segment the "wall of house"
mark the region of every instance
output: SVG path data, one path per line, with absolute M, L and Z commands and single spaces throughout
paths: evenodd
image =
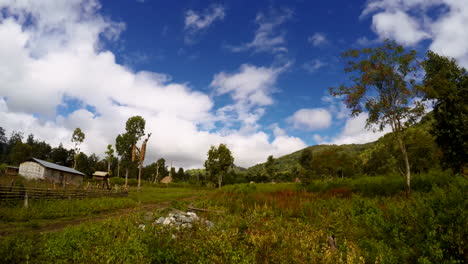
M 81 185 L 83 181 L 83 176 L 81 175 L 74 174 L 67 172 L 60 171 L 47 168 L 46 167 L 45 173 L 45 177 L 46 179 L 59 184 L 63 184 L 64 182 L 67 184 L 77 185 Z
M 44 179 L 45 177 L 44 175 L 45 169 L 43 166 L 35 162 L 30 161 L 26 161 L 26 162 L 21 163 L 19 167 L 19 174 L 23 176 L 28 179 Z

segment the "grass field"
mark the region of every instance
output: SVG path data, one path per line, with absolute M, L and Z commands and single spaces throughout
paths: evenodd
M 154 208 L 68 227 L 57 232 L 20 232 L 3 237 L 0 243 L 0 262 L 5 263 L 155 263 L 464 263 L 468 262 L 467 180 L 463 177 L 440 172 L 434 173 L 415 176 L 413 196 L 408 200 L 404 195 L 400 177 L 392 179 L 378 177 L 317 182 L 307 188 L 294 184 L 246 184 L 226 186 L 220 190 L 209 190 L 192 188 L 188 186 L 176 188 L 144 188 L 141 193 L 130 193 L 129 198 L 93 199 L 73 202 L 65 201 L 47 205 L 38 205 L 39 208 L 57 208 L 44 212 L 30 208 L 31 217 L 44 221 L 58 217 L 80 217 L 89 213 L 97 215 L 107 210 L 114 211 L 120 208 L 169 201 L 169 206 L 184 211 L 191 202 L 194 207 L 213 210 L 197 214 L 215 223 L 215 228 L 209 229 L 199 224 L 188 230 L 170 229 L 151 225 L 154 218 L 167 215 L 167 210 Z M 23 208 L 11 207 L 9 213 L 2 213 L 2 223 L 25 221 Z M 331 248 L 326 241 L 330 235 L 336 236 L 336 249 Z M 146 215 L 148 211 L 154 212 L 153 219 L 147 219 Z M 139 224 L 145 224 L 145 231 L 139 228 Z M 63 208 L 66 213 L 59 213 L 59 208 Z M 191 197 L 190 201 L 181 199 Z

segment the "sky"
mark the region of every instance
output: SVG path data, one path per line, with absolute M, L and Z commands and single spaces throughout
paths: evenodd
M 269 155 L 277 157 L 317 144 L 348 144 L 374 141 L 390 129 L 376 133 L 365 129 L 366 113 L 352 118 L 340 99 L 329 96 L 328 89 L 347 82 L 340 54 L 351 48 L 373 47 L 390 38 L 408 49 L 416 49 L 421 59 L 428 49 L 455 58 L 461 66 L 468 66 L 468 0 L 339 0 L 317 1 L 292 0 L 286 1 L 264 0 L 203 1 L 109 0 L 0 0 L 0 125 L 9 135 L 14 131 L 21 131 L 56 146 L 72 147 L 70 140 L 74 129 L 79 126 L 87 136 L 81 148 L 87 154 L 95 153 L 103 157 L 107 144 L 114 144 L 117 135 L 125 132 L 125 122 L 130 116 L 141 115 L 146 121 L 146 133 L 153 133 L 148 145 L 146 164 L 163 157 L 177 167 L 202 168 L 209 146 L 224 143 L 231 149 L 237 166 L 248 167 L 265 161 Z

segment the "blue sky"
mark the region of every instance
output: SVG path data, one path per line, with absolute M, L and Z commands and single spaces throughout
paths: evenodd
M 345 144 L 371 142 L 389 130 L 377 134 L 364 129 L 366 114 L 352 119 L 339 99 L 330 97 L 327 88 L 347 82 L 340 53 L 349 49 L 379 45 L 384 38 L 393 39 L 407 48 L 416 49 L 422 57 L 427 49 L 455 58 L 463 66 L 468 66 L 468 8 L 465 0 L 380 0 L 358 1 L 333 0 L 325 1 L 235 1 L 69 0 L 28 0 L 18 1 L 0 0 L 0 38 L 4 44 L 0 49 L 0 125 L 10 132 L 20 130 L 57 145 L 62 142 L 67 147 L 74 127 L 81 127 L 87 136 L 82 149 L 89 154 L 94 152 L 102 156 L 107 144 L 114 144 L 116 135 L 123 132 L 125 122 L 129 116 L 140 115 L 147 120 L 147 132 L 153 132 L 147 163 L 162 157 L 186 168 L 201 167 L 210 145 L 225 143 L 232 149 L 237 164 L 246 167 L 265 161 L 268 155 L 281 156 L 313 144 Z

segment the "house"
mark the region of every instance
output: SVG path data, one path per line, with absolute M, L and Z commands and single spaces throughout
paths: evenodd
M 7 166 L 5 169 L 5 175 L 10 176 L 14 176 L 18 175 L 19 168 L 17 167 Z
M 28 179 L 39 179 L 51 181 L 55 183 L 79 185 L 83 183 L 84 174 L 72 168 L 67 167 L 34 158 L 33 158 L 21 163 L 19 167 L 19 174 L 23 176 Z

